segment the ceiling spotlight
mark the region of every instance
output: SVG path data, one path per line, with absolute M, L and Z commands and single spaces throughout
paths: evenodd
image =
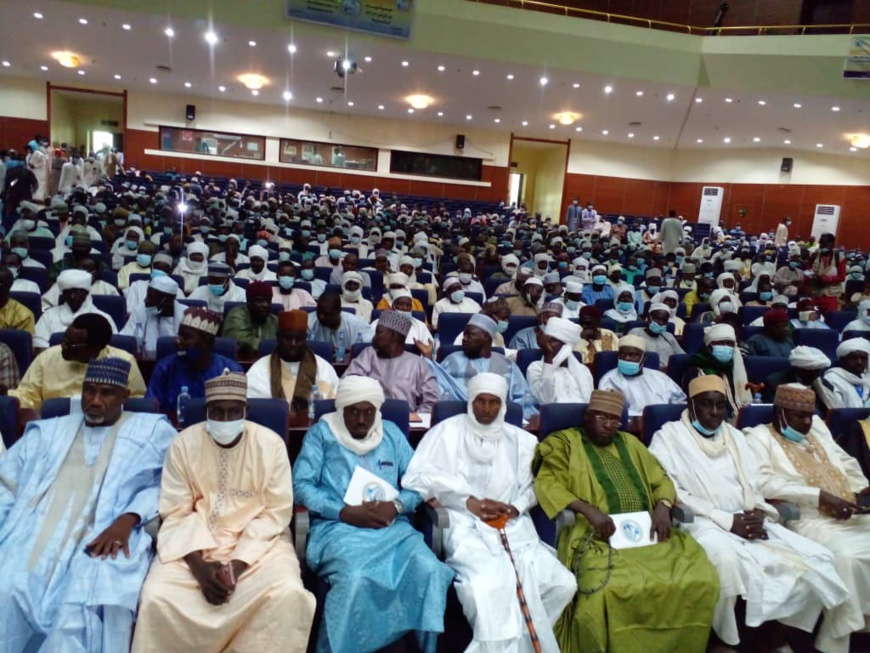
M 169 27 L 168 27 L 164 30 L 164 34 L 168 37 L 171 38 L 175 36 L 175 32 L 173 28 Z
M 542 87 L 547 85 L 549 81 L 547 77 L 546 76 L 542 76 L 539 80 L 539 82 Z
M 227 90 L 225 86 L 221 85 L 220 87 L 219 85 L 219 91 L 222 93 L 227 91 L 225 90 Z
M 733 99 L 729 97 L 726 97 L 725 100 L 726 103 L 733 103 Z
M 11 65 L 11 63 L 9 61 L 5 60 L 2 61 L 2 66 L 5 67 L 10 67 Z
M 347 106 L 352 107 L 354 106 L 354 102 L 352 101 L 348 101 L 347 104 Z
M 330 58 L 334 58 L 336 55 L 336 53 L 335 52 L 330 50 L 331 51 L 327 51 L 326 55 Z
M 563 125 L 568 126 L 574 123 L 581 116 L 578 114 L 573 112 L 567 111 L 563 111 L 565 112 L 558 113 L 553 116 L 559 123 Z
M 256 41 L 252 40 L 251 39 L 248 43 L 249 46 L 252 47 L 256 47 L 257 44 Z
M 237 79 L 247 88 L 253 90 L 258 90 L 269 83 L 269 79 L 264 76 L 256 73 L 247 73 L 238 76 Z
M 802 108 L 802 104 L 800 103 L 794 103 L 794 108 L 798 109 Z
M 33 16 L 37 19 L 43 19 L 43 14 L 39 12 L 34 12 Z
M 372 57 L 370 56 L 366 56 L 365 55 L 364 60 L 367 63 L 371 63 L 372 61 Z
M 701 138 L 697 139 L 696 142 L 700 144 L 704 142 L 705 141 Z
M 51 53 L 51 57 L 57 61 L 61 66 L 69 68 L 77 68 L 81 63 L 80 57 L 74 53 L 69 51 L 59 51 Z
M 427 95 L 421 94 L 414 94 L 406 97 L 405 100 L 411 107 L 422 110 L 427 108 L 433 102 L 433 98 Z
M 383 105 L 378 105 L 378 109 L 380 110 L 384 110 L 385 108 L 385 106 Z
M 641 97 L 644 95 L 644 91 L 640 90 L 635 92 L 637 97 Z
M 521 123 L 523 127 L 527 127 L 529 123 L 527 122 L 529 121 L 522 121 L 522 123 Z
M 699 97 L 697 97 L 696 99 L 695 97 L 695 102 L 698 103 L 703 103 L 703 98 Z
M 830 109 L 834 112 L 838 112 L 841 110 L 839 106 L 834 106 Z
M 786 139 L 782 142 L 786 145 L 791 145 L 792 141 L 788 139 Z
M 512 74 L 508 74 L 506 77 L 506 79 L 510 81 L 514 79 L 514 75 Z
M 473 70 L 472 73 L 473 76 L 478 76 L 480 75 L 480 71 L 478 70 Z
M 857 133 L 849 135 L 850 144 L 854 147 L 862 149 L 870 148 L 870 134 L 862 133 Z
M 407 61 L 402 61 L 401 63 L 402 67 L 407 67 L 409 66 L 409 62 Z
M 190 88 L 192 87 L 192 83 L 188 82 L 185 82 L 184 85 L 185 88 Z
M 78 70 L 77 73 L 82 76 L 84 76 L 86 74 L 84 70 Z
M 115 74 L 114 77 L 114 79 L 119 80 L 123 79 L 121 78 L 123 77 L 119 74 Z M 47 68 L 46 69 L 47 71 Z
M 766 106 L 767 102 L 764 100 L 759 100 L 758 103 L 761 106 Z
M 821 143 L 817 143 L 816 146 L 818 148 L 822 148 L 825 146 Z
M 660 136 L 656 135 L 652 137 L 654 141 L 658 141 L 660 140 Z
M 584 129 L 580 126 L 579 126 L 575 128 L 576 133 L 577 132 L 582 132 L 583 130 Z
M 288 45 L 288 52 L 291 54 L 295 54 L 297 51 L 297 46 L 292 43 Z
M 443 117 L 444 113 L 439 111 L 437 114 L 438 117 Z
M 471 114 L 467 114 L 469 115 L 466 115 L 466 120 L 470 120 L 469 121 L 473 119 L 473 116 Z
M 258 96 L 259 94 L 259 90 L 255 89 L 254 88 L 251 92 L 253 96 Z
M 437 68 L 438 72 L 444 72 L 446 69 L 447 68 L 443 65 L 439 65 Z
M 501 121 L 501 119 L 499 118 L 495 118 L 494 121 L 496 123 L 500 123 Z
M 635 134 L 633 133 L 628 133 L 628 138 L 632 139 L 633 138 L 635 137 Z
M 81 18 L 77 21 L 82 25 L 86 25 L 88 24 L 88 20 L 85 18 Z
M 670 93 L 666 96 L 666 100 L 669 101 L 669 102 L 674 100 L 675 98 L 675 94 L 671 93 Z
M 858 150 L 858 148 L 854 147 L 850 147 L 849 150 L 851 152 L 857 152 Z
M 759 137 L 753 137 L 753 142 L 757 143 L 761 141 L 761 138 Z
M 123 23 L 125 24 L 122 24 L 122 29 L 125 29 L 123 30 L 128 31 L 132 29 L 131 25 L 127 23 Z
M 556 125 L 554 124 L 550 124 L 549 126 L 549 130 L 550 128 L 551 130 L 556 128 Z
M 48 67 L 44 65 L 43 65 L 39 68 L 43 71 L 48 71 Z M 116 78 L 118 77 L 117 75 Z
M 609 130 L 602 130 L 602 135 L 609 135 Z
M 205 41 L 211 45 L 215 45 L 218 41 L 218 37 L 216 33 L 212 31 L 209 31 L 204 35 Z
M 408 108 L 408 110 L 407 110 L 409 114 L 413 114 L 415 112 L 414 108 Z
M 282 96 L 285 101 L 289 101 L 293 99 L 293 93 L 289 91 L 285 91 Z
M 324 101 L 322 97 L 317 97 L 316 100 L 317 103 L 323 103 L 323 101 Z
M 578 83 L 574 83 L 573 82 L 572 87 L 576 89 L 580 87 L 580 84 Z
M 732 139 L 729 137 L 725 137 L 723 140 L 723 142 L 727 144 L 731 143 Z
M 613 90 L 613 87 L 609 85 L 608 85 L 604 87 L 604 93 L 607 94 L 611 94 Z
M 157 79 L 152 77 L 152 78 L 149 79 L 149 82 L 152 84 L 157 84 Z

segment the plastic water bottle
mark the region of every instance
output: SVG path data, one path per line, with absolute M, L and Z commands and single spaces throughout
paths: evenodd
M 134 335 L 136 343 L 137 351 L 140 356 L 144 355 L 145 342 L 144 333 L 144 326 L 140 323 L 135 324 L 135 331 Z
M 526 392 L 524 396 L 522 405 L 524 417 L 534 413 L 536 409 L 535 408 L 535 403 L 533 398 L 531 392 Z
M 437 361 L 438 354 L 441 346 L 440 339 L 440 335 L 435 332 L 433 340 L 433 359 Z
M 753 395 L 753 404 L 759 404 L 763 403 L 762 398 L 762 396 L 760 392 L 755 392 Z
M 335 359 L 337 363 L 342 363 L 345 361 L 347 345 L 346 338 L 344 331 L 339 331 L 338 336 L 337 351 L 336 349 Z
M 310 423 L 313 423 L 315 418 L 315 402 L 321 400 L 322 396 L 316 384 L 312 384 L 309 400 L 308 413 L 308 418 Z
M 355 344 L 360 345 L 364 343 L 362 333 L 358 332 L 355 340 Z
M 177 398 L 177 426 L 184 426 L 187 407 L 191 399 L 188 386 L 182 386 L 181 391 Z

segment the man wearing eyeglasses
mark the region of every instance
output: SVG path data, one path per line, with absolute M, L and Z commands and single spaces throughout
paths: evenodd
M 47 349 L 34 359 L 15 390 L 10 390 L 8 394 L 19 399 L 20 407 L 39 411 L 46 400 L 59 397 L 73 397 L 80 394 L 88 363 L 92 360 L 110 357 L 127 361 L 130 369 L 127 386 L 131 397 L 142 397 L 145 393 L 145 383 L 134 357 L 130 353 L 109 345 L 112 334 L 112 328 L 107 319 L 100 314 L 87 313 L 77 316 L 66 330 L 62 343 Z
M 574 525 L 558 539 L 559 559 L 577 575 L 578 595 L 556 625 L 556 634 L 562 651 L 620 651 L 636 649 L 641 640 L 648 651 L 705 651 L 719 586 L 716 572 L 700 546 L 683 531 L 671 529 L 670 510 L 676 500 L 675 487 L 656 460 L 636 437 L 619 430 L 625 400 L 621 392 L 593 390 L 582 426 L 551 433 L 538 445 L 533 465 L 538 503 L 552 520 L 565 509 L 576 514 Z M 651 531 L 638 534 L 650 545 L 612 551 L 610 539 L 616 531 L 615 518 L 627 513 L 649 513 Z

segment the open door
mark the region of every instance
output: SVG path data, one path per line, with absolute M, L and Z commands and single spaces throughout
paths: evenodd
M 569 141 L 549 141 L 533 139 L 512 138 L 511 155 L 510 197 L 513 201 L 515 194 L 519 199 L 518 204 L 524 204 L 528 213 L 539 213 L 544 217 L 551 217 L 554 224 L 559 223 L 563 209 L 563 192 L 568 159 Z

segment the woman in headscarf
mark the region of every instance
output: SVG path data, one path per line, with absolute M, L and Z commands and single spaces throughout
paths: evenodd
M 626 284 L 622 284 L 615 289 L 614 296 L 614 308 L 608 309 L 603 316 L 615 322 L 617 333 L 624 333 L 626 326 L 629 322 L 638 320 L 635 301 L 635 292 L 633 286 Z
M 199 285 L 200 278 L 207 275 L 209 247 L 204 242 L 192 242 L 187 247 L 187 256 L 181 259 L 172 274 L 181 276 L 184 280 L 184 292 L 188 295 L 194 291 Z
M 719 376 L 725 383 L 728 406 L 728 421 L 733 424 L 741 408 L 753 404 L 753 393 L 749 386 L 743 359 L 733 327 L 729 324 L 719 323 L 705 330 L 704 347 L 690 359 L 682 380 L 683 390 L 688 393 L 688 386 L 691 380 L 699 376 L 712 375 Z

